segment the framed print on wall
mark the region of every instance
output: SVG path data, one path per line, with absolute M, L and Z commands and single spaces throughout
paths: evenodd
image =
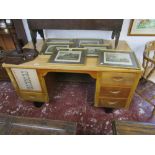
M 132 19 L 130 22 L 130 24 L 128 32 L 128 36 L 155 36 L 155 19 Z

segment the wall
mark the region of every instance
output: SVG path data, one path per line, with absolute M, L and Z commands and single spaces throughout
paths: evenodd
M 130 24 L 130 20 L 129 19 L 125 19 L 123 23 L 122 29 L 120 37 L 120 40 L 126 40 L 133 51 L 135 51 L 136 54 L 139 60 L 142 62 L 143 57 L 143 53 L 146 42 L 150 41 L 155 40 L 155 37 L 145 36 L 146 37 L 138 36 L 127 36 L 129 25 Z
M 87 30 L 45 30 L 44 32 L 46 37 L 49 38 L 61 38 L 59 37 L 66 38 L 96 38 L 111 39 L 111 32 L 101 31 L 91 30 L 93 31 Z M 129 25 L 130 21 L 129 19 L 125 19 L 123 23 L 122 29 L 120 37 L 120 40 L 126 40 L 133 51 L 135 51 L 136 54 L 139 60 L 142 62 L 144 47 L 146 42 L 153 40 L 155 40 L 155 37 L 151 37 L 131 36 L 127 36 L 128 30 Z M 29 41 L 31 40 L 30 33 L 28 27 L 27 22 L 24 18 L 23 21 L 23 22 L 26 32 Z M 38 39 L 40 39 L 40 36 L 38 36 Z

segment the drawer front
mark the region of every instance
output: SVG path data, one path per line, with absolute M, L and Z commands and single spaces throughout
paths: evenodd
M 35 92 L 37 93 L 33 92 L 20 92 L 20 94 L 21 98 L 25 100 L 32 101 L 44 102 L 48 101 L 48 95 L 44 93 L 39 93 Z
M 103 86 L 106 85 L 123 86 L 130 86 L 134 83 L 136 76 L 136 74 L 132 73 L 122 73 L 110 72 L 108 73 L 102 73 L 101 85 Z
M 99 101 L 98 107 L 102 107 L 117 108 L 121 108 L 125 107 L 127 100 L 128 99 L 123 99 L 109 98 L 100 98 Z
M 116 87 L 101 87 L 100 92 L 100 97 L 104 97 L 102 96 L 109 97 L 123 98 L 127 98 L 128 97 L 130 92 L 130 88 L 126 88 Z

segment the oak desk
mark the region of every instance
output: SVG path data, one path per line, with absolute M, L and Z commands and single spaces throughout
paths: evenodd
M 49 55 L 39 55 L 37 58 L 30 62 L 25 63 L 20 65 L 7 64 L 3 64 L 3 67 L 5 67 L 14 86 L 19 96 L 20 96 L 25 100 L 41 102 L 49 102 L 49 90 L 46 83 L 46 79 L 51 81 L 51 86 L 55 86 L 54 85 L 54 77 L 54 73 L 60 72 L 71 73 L 78 73 L 89 74 L 92 78 L 96 79 L 96 83 L 95 96 L 94 106 L 99 107 L 122 108 L 128 108 L 130 104 L 131 100 L 140 78 L 142 72 L 142 68 L 138 69 L 117 68 L 111 67 L 105 67 L 97 66 L 97 57 L 87 57 L 85 65 L 57 64 L 48 63 Z M 131 51 L 131 50 L 125 41 L 120 41 L 116 50 Z M 50 71 L 53 75 L 49 78 L 46 76 Z M 42 42 L 39 43 L 38 50 L 40 50 Z M 30 43 L 25 47 L 32 47 Z M 109 43 L 113 44 L 113 41 L 106 41 Z M 52 91 L 52 87 L 50 88 Z

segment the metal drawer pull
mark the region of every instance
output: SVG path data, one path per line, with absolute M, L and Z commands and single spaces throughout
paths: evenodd
M 114 94 L 118 94 L 122 91 L 110 91 L 110 93 Z
M 118 101 L 109 101 L 108 104 L 112 105 L 118 103 Z
M 125 78 L 121 77 L 113 77 L 113 80 L 118 82 L 123 80 Z

